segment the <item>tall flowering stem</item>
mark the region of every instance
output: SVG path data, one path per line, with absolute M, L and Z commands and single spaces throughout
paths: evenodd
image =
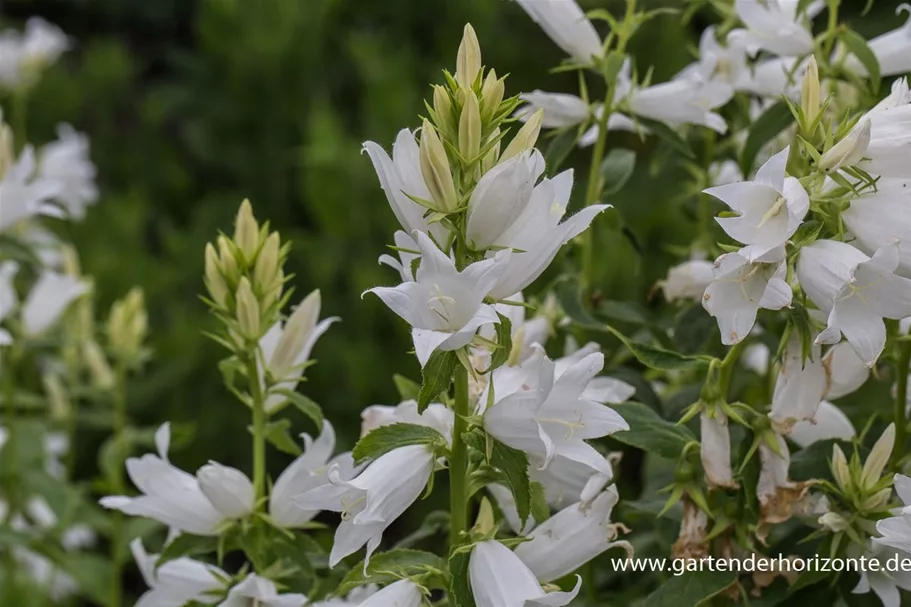
M 265 477 L 266 473 L 265 454 L 265 421 L 266 417 L 264 396 L 258 381 L 256 358 L 256 350 L 253 351 L 246 360 L 246 367 L 249 378 L 253 428 L 253 482 L 257 506 L 260 507 L 265 493 Z
M 467 471 L 468 459 L 467 446 L 462 439 L 462 435 L 467 429 L 466 418 L 469 413 L 468 393 L 469 389 L 467 369 L 460 365 L 455 371 L 454 377 L 455 391 L 455 402 L 451 457 L 450 462 L 450 511 L 451 515 L 450 530 L 450 540 L 452 547 L 462 543 L 462 532 L 468 530 L 468 520 Z

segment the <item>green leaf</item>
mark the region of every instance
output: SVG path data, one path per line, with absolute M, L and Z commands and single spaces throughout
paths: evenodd
M 423 412 L 429 404 L 443 392 L 448 392 L 454 369 L 458 359 L 456 351 L 446 351 L 436 350 L 430 357 L 423 369 L 423 383 L 420 389 L 417 400 L 419 413 Z
M 530 482 L 531 496 L 531 514 L 537 522 L 542 522 L 550 517 L 550 508 L 547 501 L 545 490 L 542 484 L 536 481 Z
M 352 452 L 356 465 L 368 460 L 374 460 L 395 449 L 403 446 L 424 444 L 431 445 L 445 446 L 446 442 L 443 436 L 435 429 L 420 425 L 405 423 L 397 423 L 376 428 L 358 441 Z
M 624 419 L 629 426 L 629 430 L 615 433 L 611 437 L 625 444 L 668 458 L 676 458 L 688 443 L 697 440 L 691 431 L 685 426 L 675 424 L 660 417 L 654 410 L 643 404 L 634 402 L 628 402 L 612 406 Z
M 634 341 L 608 325 L 603 325 L 605 329 L 619 339 L 641 363 L 652 369 L 667 371 L 694 370 L 707 370 L 714 357 L 706 355 L 686 355 L 655 346 Z
M 302 453 L 302 449 L 294 440 L 290 435 L 289 431 L 291 424 L 290 420 L 286 419 L 283 419 L 271 422 L 268 422 L 265 426 L 265 439 L 282 452 L 298 457 Z M 248 430 L 252 435 L 254 430 L 252 426 L 248 426 Z
M 682 606 L 695 607 L 706 604 L 707 600 L 723 591 L 737 580 L 737 572 L 707 571 L 694 571 L 675 576 L 666 581 L 654 592 L 647 597 L 644 603 L 644 607 L 678 607 Z M 691 561 L 698 566 L 698 561 Z
M 690 146 L 685 139 L 673 129 L 663 122 L 638 118 L 636 119 L 653 134 L 666 143 L 672 148 L 690 158 L 696 158 Z
M 340 583 L 334 594 L 341 596 L 360 586 L 368 584 L 386 584 L 405 578 L 414 578 L 423 576 L 422 583 L 430 589 L 443 589 L 446 585 L 445 572 L 447 568 L 445 560 L 441 557 L 428 552 L 408 549 L 396 549 L 373 555 L 370 560 L 365 573 L 363 561 L 354 566 Z
M 602 64 L 602 74 L 606 83 L 610 85 L 615 83 L 617 77 L 621 70 L 626 59 L 626 55 L 616 50 L 613 50 L 608 53 Z
M 287 398 L 289 402 L 305 415 L 311 419 L 316 426 L 318 431 L 322 433 L 322 429 L 324 417 L 321 407 L 311 399 L 295 391 L 287 390 L 278 390 L 273 392 L 281 395 Z
M 399 374 L 395 374 L 393 377 L 393 381 L 398 391 L 402 401 L 413 400 L 417 400 L 421 387 L 418 383 Z
M 216 553 L 218 549 L 218 545 L 220 540 L 218 536 L 202 536 L 184 533 L 181 533 L 164 547 L 157 560 L 156 567 L 159 567 L 169 561 L 182 557 L 191 557 L 199 555 Z
M 603 185 L 603 189 L 602 196 L 608 196 L 620 191 L 630 178 L 634 171 L 636 163 L 636 154 L 634 151 L 622 148 L 615 148 L 610 150 L 602 162 L 600 169 L 600 173 Z
M 794 117 L 785 101 L 780 101 L 766 110 L 752 125 L 742 152 L 740 165 L 744 175 L 751 173 L 757 157 L 759 153 L 766 144 L 794 122 Z
M 532 497 L 530 480 L 528 473 L 528 458 L 524 452 L 510 447 L 479 431 L 464 434 L 463 438 L 470 447 L 481 453 L 486 453 L 488 439 L 490 444 L 489 464 L 503 474 L 503 479 L 513 495 L 516 503 L 516 508 L 523 527 L 531 512 Z
M 688 354 L 701 351 L 710 337 L 717 342 L 717 322 L 705 310 L 702 305 L 697 303 L 684 310 L 676 319 L 674 330 L 674 341 L 682 352 Z
M 872 93 L 876 94 L 880 88 L 881 82 L 881 70 L 879 62 L 877 58 L 868 45 L 867 41 L 861 36 L 850 29 L 844 28 L 839 36 L 841 40 L 864 67 L 871 82 Z
M 548 176 L 553 176 L 559 169 L 576 145 L 577 137 L 577 132 L 573 129 L 568 129 L 554 136 L 548 145 L 544 154 L 547 172 Z
M 469 574 L 469 566 L 470 552 L 458 552 L 451 555 L 449 561 L 450 580 L 449 595 L 449 599 L 452 607 L 476 607 L 470 585 Z
M 496 338 L 498 346 L 493 352 L 490 367 L 484 371 L 485 374 L 497 369 L 508 361 L 512 348 L 512 336 L 511 338 L 512 327 L 510 319 L 501 313 L 497 312 L 500 322 L 495 326 L 496 330 Z
M 808 481 L 812 479 L 823 479 L 834 481 L 829 465 L 829 461 L 832 456 L 834 445 L 838 445 L 848 457 L 853 453 L 854 448 L 851 442 L 834 439 L 828 439 L 815 442 L 791 454 L 791 465 L 789 469 L 789 476 L 796 481 Z M 869 449 L 862 445 L 858 448 L 862 461 L 866 459 Z
M 821 221 L 813 219 L 802 223 L 791 239 L 791 241 L 795 249 L 799 249 L 817 240 L 818 236 L 825 224 Z
M 95 554 L 81 552 L 78 557 L 65 558 L 61 564 L 63 570 L 73 578 L 83 594 L 91 599 L 99 605 L 106 606 L 111 605 L 111 598 L 112 568 L 107 559 Z
M 645 309 L 640 305 L 635 302 L 627 301 L 604 300 L 599 303 L 596 311 L 601 316 L 609 320 L 637 325 L 645 325 L 649 322 Z

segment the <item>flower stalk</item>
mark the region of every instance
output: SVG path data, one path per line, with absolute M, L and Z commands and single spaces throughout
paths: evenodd
M 462 435 L 467 429 L 466 418 L 469 414 L 468 407 L 468 370 L 460 364 L 456 369 L 454 374 L 455 392 L 455 413 L 453 425 L 452 448 L 450 462 L 450 512 L 451 516 L 450 531 L 450 546 L 456 546 L 462 543 L 462 533 L 468 529 L 467 467 L 468 463 L 467 445 L 462 439 Z

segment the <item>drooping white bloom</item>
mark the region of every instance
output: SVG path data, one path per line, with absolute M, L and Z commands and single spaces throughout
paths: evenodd
M 890 94 L 871 110 L 861 118 L 855 129 L 860 128 L 865 121 L 870 122 L 870 141 L 864 154 L 864 160 L 857 165 L 871 174 L 885 177 L 908 178 L 908 167 L 911 162 L 911 92 L 906 78 L 901 78 L 894 83 Z
M 708 486 L 733 487 L 738 486 L 733 477 L 733 472 L 731 464 L 731 448 L 728 416 L 719 408 L 714 408 L 711 412 L 703 411 L 700 415 L 700 457 Z
M 911 478 L 901 474 L 896 474 L 893 478 L 893 485 L 904 506 L 896 512 L 896 516 L 877 521 L 876 528 L 882 537 L 872 538 L 874 543 L 904 551 L 911 552 Z
M 557 454 L 590 466 L 594 470 L 610 476 L 611 470 L 604 457 L 584 441 L 628 429 L 628 425 L 615 410 L 587 398 L 584 393 L 588 384 L 603 367 L 603 356 L 600 352 L 592 353 L 573 363 L 558 376 L 555 372 L 555 364 L 545 356 L 542 348 L 538 347 L 534 355 L 518 368 L 506 369 L 499 379 L 494 377 L 496 403 L 484 412 L 484 427 L 493 436 L 505 444 L 543 459 L 543 468 L 547 466 Z
M 423 595 L 420 589 L 415 583 L 408 579 L 401 579 L 370 595 L 366 600 L 359 604 L 359 607 L 419 607 L 422 605 Z
M 846 342 L 840 342 L 828 350 L 822 359 L 828 375 L 828 388 L 825 394 L 826 399 L 837 399 L 852 393 L 861 387 L 867 381 L 871 371 L 857 355 L 852 347 Z
M 516 0 L 529 16 L 544 30 L 547 35 L 577 63 L 584 65 L 589 65 L 602 54 L 602 45 L 600 37 L 575 0 Z
M 242 518 L 252 513 L 255 505 L 255 493 L 253 485 L 249 478 L 239 470 L 219 464 L 215 462 L 211 462 L 197 471 L 197 480 L 200 489 L 218 511 L 227 518 L 232 519 Z
M 666 279 L 660 283 L 661 288 L 665 298 L 670 302 L 681 300 L 701 301 L 703 295 L 707 286 L 713 281 L 714 275 L 713 263 L 705 260 L 691 260 L 670 268 Z
M 811 420 L 798 421 L 791 428 L 788 438 L 801 447 L 804 448 L 815 442 L 835 438 L 846 440 L 851 440 L 856 434 L 855 429 L 846 415 L 836 405 L 824 400 L 819 405 L 814 416 Z
M 391 158 L 380 145 L 370 141 L 363 143 L 363 149 L 369 155 L 392 210 L 402 227 L 409 235 L 416 230 L 431 233 L 436 237 L 446 236 L 446 229 L 440 224 L 429 225 L 424 216 L 428 209 L 413 200 L 415 198 L 428 202 L 434 201 L 421 172 L 419 147 L 413 133 L 407 129 L 402 129 L 398 134 L 394 143 Z
M 96 170 L 89 156 L 88 138 L 83 134 L 76 132 L 71 126 L 64 124 L 58 127 L 58 139 L 42 147 L 39 156 L 37 179 L 57 186 L 58 192 L 56 200 L 63 205 L 67 216 L 79 219 L 84 218 L 86 206 L 95 202 L 99 196 L 95 182 Z M 54 215 L 58 208 L 50 208 L 45 204 L 45 214 Z
M 533 573 L 516 554 L 497 541 L 490 540 L 477 543 L 472 550 L 469 561 L 469 575 L 472 592 L 477 607 L 560 607 L 569 604 L 578 594 L 581 584 L 581 578 L 577 576 L 576 587 L 570 592 L 545 592 Z
M 774 438 L 777 442 L 777 454 L 765 441 L 761 441 L 758 448 L 761 468 L 756 490 L 756 494 L 760 505 L 762 526 L 784 522 L 791 517 L 799 501 L 805 496 L 807 489 L 807 484 L 790 480 L 788 472 L 790 465 L 790 455 L 786 442 L 781 436 L 776 434 Z M 764 537 L 764 531 L 759 533 L 761 538 Z
M 37 281 L 32 287 L 22 306 L 21 317 L 24 333 L 30 336 L 38 336 L 53 326 L 71 303 L 83 295 L 90 289 L 90 285 L 77 277 L 48 270 L 44 270 L 40 275 Z
M 783 95 L 792 99 L 799 98 L 802 79 L 806 71 L 807 59 L 800 62 L 798 58 L 779 57 L 761 60 L 742 74 L 734 86 L 736 90 L 764 97 L 776 99 Z
M 745 46 L 750 54 L 754 56 L 761 50 L 766 50 L 780 56 L 791 57 L 809 54 L 813 49 L 813 35 L 802 22 L 803 15 L 797 15 L 798 0 L 735 0 L 734 8 L 737 15 L 746 26 L 746 29 L 734 30 L 729 36 Z M 807 10 L 807 14 L 810 18 L 821 10 L 823 3 L 817 2 Z
M 662 122 L 672 127 L 690 124 L 704 126 L 722 134 L 727 131 L 727 124 L 723 117 L 711 110 L 724 105 L 731 98 L 733 91 L 729 85 L 713 81 L 701 83 L 680 79 L 641 88 L 633 87 L 627 96 L 625 102 L 631 113 L 637 116 Z
M 863 119 L 853 128 L 835 145 L 824 153 L 818 162 L 818 168 L 829 173 L 845 167 L 855 166 L 861 162 L 865 155 L 870 144 L 872 124 L 869 119 Z
M 200 535 L 217 535 L 219 526 L 228 519 L 215 508 L 201 488 L 197 478 L 173 466 L 168 460 L 167 455 L 170 443 L 170 426 L 166 422 L 157 431 L 155 435 L 158 456 L 147 454 L 139 458 L 130 458 L 125 462 L 130 479 L 143 494 L 137 497 L 111 496 L 102 498 L 99 503 L 106 508 L 119 510 L 131 516 L 143 516 L 157 520 L 177 530 Z
M 911 18 L 908 18 L 903 26 L 869 40 L 868 45 L 878 61 L 881 73 L 884 77 L 905 74 L 911 72 Z M 846 59 L 845 66 L 862 76 L 867 75 L 866 69 L 863 65 L 852 53 Z M 903 12 L 911 13 L 911 4 L 900 4 L 896 10 L 896 14 Z
M 456 268 L 454 262 L 439 249 L 425 233 L 415 232 L 421 255 L 421 261 L 413 282 L 405 282 L 396 287 L 377 287 L 368 291 L 380 297 L 386 305 L 412 326 L 412 335 L 418 360 L 423 366 L 435 350 L 453 350 L 466 346 L 481 326 L 498 323 L 499 319 L 492 307 L 481 303 L 504 273 L 510 260 L 510 250 L 499 251 L 493 258 L 471 264 L 460 273 Z
M 265 406 L 266 412 L 274 412 L 289 399 L 285 396 L 277 391 L 294 391 L 303 376 L 304 368 L 310 357 L 312 349 L 316 342 L 332 323 L 338 321 L 339 317 L 332 317 L 319 321 L 321 298 L 319 290 L 313 290 L 297 307 L 285 323 L 277 321 L 261 339 L 259 344 L 266 367 L 265 371 L 273 382 L 266 400 Z
M 36 164 L 34 150 L 31 146 L 26 146 L 15 163 L 7 169 L 0 180 L 0 232 L 41 213 L 45 210 L 47 201 L 60 194 L 60 184 L 42 179 L 34 179 Z
M 534 92 L 520 94 L 520 98 L 525 104 L 517 110 L 516 115 L 523 118 L 533 115 L 539 110 L 544 110 L 541 124 L 542 128 L 563 128 L 578 125 L 587 120 L 591 112 L 589 107 L 584 100 L 575 95 L 563 93 L 553 93 L 536 90 Z
M 786 170 L 789 148 L 785 148 L 764 164 L 757 173 L 755 181 L 733 183 L 706 189 L 705 193 L 717 198 L 729 206 L 739 216 L 718 218 L 717 222 L 730 237 L 748 246 L 741 254 L 750 262 L 761 261 L 780 261 L 781 248 L 799 227 L 809 209 L 809 196 L 797 178 L 786 176 Z
M 379 257 L 379 263 L 390 267 L 398 272 L 403 282 L 414 281 L 414 270 L 413 263 L 421 257 L 418 252 L 418 246 L 414 240 L 409 235 L 399 229 L 394 235 L 395 246 L 399 249 L 397 258 L 389 254 L 384 254 Z
M 270 580 L 251 573 L 243 581 L 231 588 L 225 600 L 219 603 L 218 607 L 302 607 L 308 600 L 304 594 L 279 594 L 275 584 Z
M 547 467 L 542 469 L 543 458 L 531 458 L 528 471 L 531 480 L 539 483 L 544 487 L 546 500 L 553 509 L 562 509 L 575 502 L 588 502 L 612 477 L 612 473 L 594 472 L 593 466 L 575 461 L 566 457 L 557 455 L 551 461 Z M 606 457 L 603 462 L 597 466 L 598 471 L 604 468 L 611 469 L 611 463 Z
M 336 438 L 333 426 L 325 419 L 321 433 L 315 441 L 307 434 L 302 434 L 304 445 L 304 453 L 288 466 L 275 481 L 269 496 L 269 515 L 279 527 L 289 529 L 301 527 L 317 515 L 318 511 L 301 509 L 294 502 L 295 497 L 306 491 L 329 483 L 329 470 L 335 470 L 341 480 L 346 481 L 352 479 L 358 470 L 349 451 L 332 457 L 332 453 L 335 447 Z
M 377 428 L 397 423 L 407 423 L 434 428 L 446 439 L 447 443 L 451 442 L 454 414 L 452 410 L 439 403 L 430 403 L 422 413 L 418 413 L 418 406 L 416 400 L 407 400 L 394 407 L 379 405 L 370 406 L 363 410 L 362 415 L 361 437 Z
M 674 77 L 675 80 L 687 80 L 697 85 L 712 83 L 723 85 L 725 89 L 718 89 L 722 94 L 722 99 L 725 93 L 729 99 L 734 94 L 734 88 L 743 78 L 747 70 L 745 49 L 742 45 L 734 43 L 722 45 L 718 42 L 716 29 L 713 25 L 703 30 L 700 40 L 698 61 L 683 70 Z M 727 102 L 719 102 L 719 106 Z
M 878 180 L 876 191 L 865 193 L 851 200 L 849 207 L 840 214 L 842 219 L 854 238 L 852 244 L 869 255 L 873 255 L 878 248 L 898 241 L 900 265 L 897 273 L 911 279 L 911 179 L 883 179 Z
M 800 337 L 795 331 L 787 343 L 773 393 L 771 411 L 769 416 L 778 432 L 788 434 L 791 428 L 796 422 L 814 419 L 818 407 L 827 390 L 829 382 L 829 369 L 824 366 L 819 346 L 813 347 L 808 358 L 804 359 Z
M 785 269 L 783 264 L 751 263 L 740 253 L 740 252 L 721 255 L 714 263 L 715 279 L 706 289 L 703 298 L 703 306 L 718 322 L 722 343 L 728 345 L 737 343 L 747 336 L 754 326 L 759 308 L 777 310 L 790 305 L 793 292 L 784 279 Z
M 344 557 L 367 545 L 366 562 L 380 544 L 384 530 L 416 500 L 424 489 L 433 471 L 434 463 L 433 452 L 424 445 L 411 445 L 392 450 L 371 463 L 361 474 L 349 481 L 342 480 L 334 467 L 329 473 L 329 483 L 306 491 L 293 500 L 303 510 L 328 510 L 342 513 L 342 520 L 337 529 L 330 557 L 330 566 L 334 566 Z
M 56 26 L 38 17 L 33 17 L 28 20 L 24 34 L 8 30 L 0 34 L 0 86 L 11 88 L 30 85 L 40 70 L 56 61 L 59 56 L 69 48 L 70 44 L 65 34 Z
M 902 602 L 899 589 L 911 590 L 911 573 L 900 567 L 895 571 L 887 571 L 889 561 L 902 563 L 911 558 L 911 553 L 899 550 L 871 542 L 864 555 L 868 562 L 875 558 L 879 565 L 878 569 L 864 568 L 860 570 L 860 580 L 851 593 L 856 594 L 864 594 L 874 591 L 884 607 L 901 607 Z
M 611 511 L 619 499 L 616 488 L 612 485 L 589 504 L 573 504 L 537 526 L 528 536 L 532 540 L 516 546 L 515 553 L 540 582 L 547 583 L 570 573 L 600 554 L 613 547 L 627 547 L 628 543 L 615 541 L 617 529 L 610 521 Z
M 886 336 L 883 318 L 898 319 L 911 315 L 911 280 L 893 274 L 898 265 L 898 243 L 881 247 L 871 258 L 850 245 L 830 240 L 820 240 L 802 249 L 797 264 L 797 273 L 801 286 L 813 302 L 828 316 L 827 327 L 817 338 L 817 343 L 837 343 L 843 334 L 859 358 L 869 367 L 875 363 L 885 346 Z
M 159 555 L 146 553 L 141 539 L 137 538 L 131 542 L 130 547 L 134 558 L 146 584 L 150 589 L 139 598 L 135 607 L 180 607 L 193 601 L 205 604 L 213 604 L 218 600 L 214 593 L 226 587 L 229 576 L 219 568 L 186 557 L 182 557 L 168 561 L 160 566 L 155 566 Z

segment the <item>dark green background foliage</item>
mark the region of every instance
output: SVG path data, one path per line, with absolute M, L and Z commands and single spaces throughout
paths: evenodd
M 201 301 L 204 244 L 220 230 L 230 230 L 239 201 L 249 196 L 260 220 L 269 219 L 293 245 L 289 265 L 300 297 L 314 288 L 322 289 L 324 314 L 343 317 L 318 344 L 303 392 L 321 404 L 347 447 L 355 440 L 363 407 L 376 403 L 395 404 L 394 371 L 419 379 L 405 325 L 372 296 L 361 301 L 361 292 L 375 285 L 394 283 L 394 274 L 376 263 L 397 226 L 368 159 L 359 153 L 361 141 L 372 138 L 388 148 L 399 128 L 416 125 L 431 83 L 441 81 L 440 69 L 452 67 L 464 22 L 472 22 L 481 41 L 485 64 L 510 75 L 506 89 L 512 94 L 527 90 L 576 91 L 576 75 L 547 72 L 562 60 L 561 53 L 513 1 L 496 0 L 4 0 L 1 24 L 19 27 L 30 14 L 45 17 L 76 39 L 75 47 L 43 78 L 30 99 L 27 130 L 35 143 L 51 139 L 56 122 L 67 121 L 89 134 L 103 197 L 83 224 L 61 226 L 78 245 L 86 271 L 95 277 L 101 311 L 136 283 L 145 289 L 151 318 L 154 359 L 145 376 L 130 384 L 130 413 L 138 425 L 153 426 L 165 420 L 196 422 L 197 438 L 174 459 L 189 470 L 209 459 L 248 469 L 247 414 L 223 388 L 216 363 L 224 353 L 201 333 L 214 323 Z M 672 152 L 626 134 L 611 135 L 610 145 L 635 149 L 639 155 L 638 170 L 623 190 L 609 199 L 617 209 L 594 224 L 599 245 L 599 284 L 607 299 L 655 305 L 648 292 L 693 237 L 696 199 Z M 666 80 L 693 59 L 690 51 L 712 16 L 701 13 L 686 27 L 674 14 L 653 19 L 634 39 L 630 49 L 641 74 L 653 66 L 655 82 Z M 866 2 L 847 2 L 843 12 L 861 33 L 871 35 L 897 26 L 896 2 L 881 0 L 866 19 L 855 19 Z M 78 446 L 83 477 L 93 474 L 97 441 L 89 435 Z M 583 1 L 583 7 L 620 10 L 620 1 Z M 584 169 L 587 152 L 572 154 L 570 164 Z M 574 200 L 582 193 L 585 170 L 578 170 Z M 301 417 L 294 429 L 313 433 L 312 424 Z M 276 472 L 284 464 L 276 454 L 269 463 Z M 642 1 L 646 8 L 676 4 Z M 628 236 L 618 237 L 617 222 Z

